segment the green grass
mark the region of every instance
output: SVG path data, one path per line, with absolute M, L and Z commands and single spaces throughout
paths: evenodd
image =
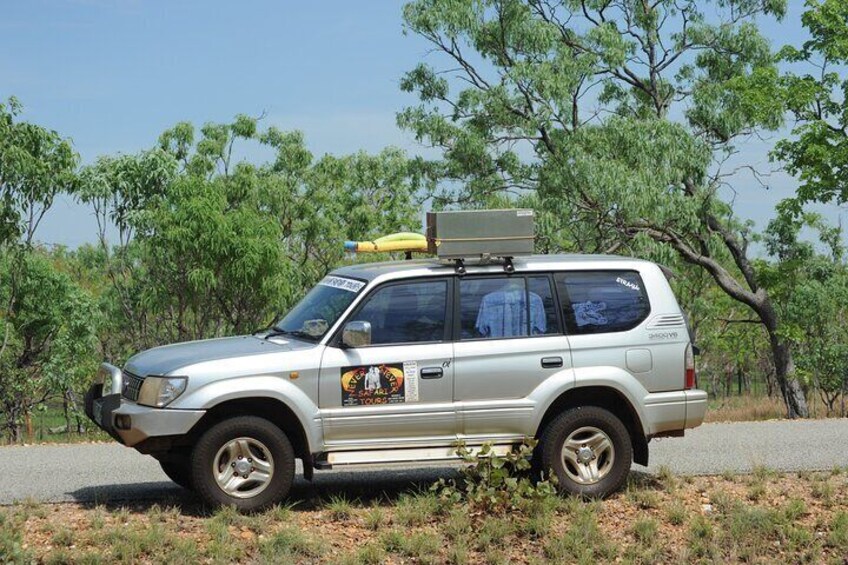
M 348 519 L 351 517 L 353 510 L 353 504 L 343 495 L 332 495 L 324 506 L 327 512 L 332 519 L 338 521 L 343 521 Z
M 483 510 L 477 501 L 445 501 L 425 490 L 389 495 L 367 507 L 337 494 L 316 505 L 278 506 L 263 513 L 245 516 L 228 507 L 197 516 L 189 509 L 155 504 L 122 508 L 73 506 L 73 524 L 63 514 L 62 505 L 50 506 L 27 501 L 0 511 L 0 563 L 234 563 L 324 563 L 362 565 L 387 562 L 412 563 L 589 563 L 834 562 L 848 554 L 847 476 L 816 472 L 803 479 L 766 470 L 727 481 L 719 477 L 698 477 L 685 481 L 666 472 L 657 477 L 638 476 L 623 491 L 605 501 L 585 501 L 577 497 L 533 494 L 518 500 L 507 510 L 495 513 Z M 712 503 L 712 511 L 703 513 L 699 500 L 706 494 Z M 751 491 L 760 489 L 764 493 L 752 501 Z

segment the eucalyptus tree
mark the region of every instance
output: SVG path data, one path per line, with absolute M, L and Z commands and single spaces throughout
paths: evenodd
M 37 230 L 59 193 L 74 193 L 77 187 L 77 157 L 68 141 L 52 130 L 20 119 L 21 106 L 14 98 L 0 105 L 0 297 L 2 301 L 2 343 L 0 347 L 0 414 L 8 434 L 13 441 L 22 440 L 22 428 L 33 408 L 46 398 L 66 393 L 86 370 L 86 361 L 93 349 L 93 316 L 88 294 L 57 268 L 47 253 L 36 245 Z
M 749 256 L 747 226 L 736 218 L 726 198 L 738 177 L 726 165 L 741 143 L 761 130 L 779 127 L 784 113 L 774 56 L 757 26 L 757 17 L 783 17 L 786 0 L 722 0 L 708 3 L 691 0 L 415 0 L 404 7 L 405 28 L 429 41 L 439 60 L 436 65 L 421 64 L 403 77 L 401 88 L 418 94 L 421 103 L 398 114 L 398 123 L 412 131 L 417 139 L 441 149 L 443 158 L 436 166 L 448 190 L 436 196 L 463 202 L 500 192 L 535 193 L 544 209 L 550 210 L 569 233 L 564 241 L 581 241 L 581 250 L 647 252 L 658 258 L 676 256 L 706 271 L 727 296 L 749 308 L 766 332 L 778 382 L 790 417 L 807 416 L 805 396 L 795 373 L 790 343 L 781 336 L 779 315 Z
M 808 0 L 802 22 L 811 37 L 801 47 L 787 46 L 780 53 L 792 70 L 782 77 L 790 112 L 795 120 L 792 136 L 778 143 L 772 154 L 774 158 L 783 162 L 789 172 L 797 176 L 801 183 L 796 198 L 786 201 L 782 207 L 798 214 L 806 202 L 835 202 L 841 204 L 848 202 L 848 72 L 848 4 L 843 0 Z
M 316 161 L 299 132 L 284 132 L 273 127 L 261 131 L 258 120 L 241 114 L 228 124 L 207 124 L 198 129 L 188 123 L 180 123 L 163 133 L 156 148 L 135 155 L 103 158 L 83 171 L 82 198 L 93 206 L 103 227 L 114 222 L 120 239 L 109 260 L 113 288 L 121 306 L 119 321 L 131 335 L 131 343 L 109 349 L 116 353 L 166 342 L 248 332 L 267 324 L 290 306 L 310 286 L 344 258 L 342 241 L 418 227 L 415 199 L 427 177 L 421 166 L 398 150 L 387 149 L 376 155 L 361 153 L 339 157 L 327 155 Z M 267 163 L 241 157 L 258 151 L 274 155 Z M 107 247 L 105 230 L 100 245 Z
M 826 406 L 829 414 L 834 412 L 836 403 L 848 390 L 848 267 L 841 228 L 828 225 L 819 215 L 810 213 L 794 214 L 787 208 L 768 225 L 764 240 L 771 260 L 762 262 L 759 269 L 763 283 L 767 286 L 779 305 L 784 322 L 780 332 L 795 344 L 799 371 L 805 375 Z M 802 228 L 817 236 L 818 242 L 800 238 Z

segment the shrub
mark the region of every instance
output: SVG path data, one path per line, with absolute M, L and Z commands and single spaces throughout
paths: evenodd
M 459 479 L 441 479 L 431 487 L 443 504 L 452 505 L 465 502 L 481 511 L 488 512 L 501 512 L 525 507 L 529 500 L 549 498 L 557 492 L 553 480 L 544 480 L 534 481 L 531 475 L 531 458 L 537 441 L 526 437 L 524 442 L 516 449 L 502 456 L 494 453 L 491 443 L 485 443 L 477 453 L 471 451 L 463 444 L 458 445 L 456 453 L 471 465 L 462 468 Z

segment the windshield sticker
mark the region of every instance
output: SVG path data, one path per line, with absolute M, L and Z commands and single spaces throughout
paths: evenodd
M 345 367 L 341 368 L 341 382 L 342 406 L 347 407 L 352 406 L 402 403 L 406 401 L 406 381 L 404 377 L 405 369 L 404 364 L 385 364 Z
M 346 278 L 333 276 L 327 276 L 317 284 L 337 288 L 351 292 L 358 292 L 365 286 L 364 282 Z

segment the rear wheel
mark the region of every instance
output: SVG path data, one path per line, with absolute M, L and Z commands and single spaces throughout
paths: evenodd
M 555 417 L 545 429 L 540 439 L 537 453 L 541 469 L 556 474 L 560 491 L 587 497 L 602 498 L 621 488 L 629 472 L 632 460 L 632 444 L 627 430 L 619 418 L 607 410 L 598 407 L 589 406 L 570 409 Z
M 214 506 L 231 505 L 244 512 L 257 511 L 279 502 L 288 494 L 293 481 L 295 466 L 294 452 L 290 442 L 284 433 L 274 424 L 264 419 L 250 416 L 239 416 L 216 424 L 203 434 L 196 445 L 191 458 L 191 472 L 193 484 L 197 492 L 206 503 Z

